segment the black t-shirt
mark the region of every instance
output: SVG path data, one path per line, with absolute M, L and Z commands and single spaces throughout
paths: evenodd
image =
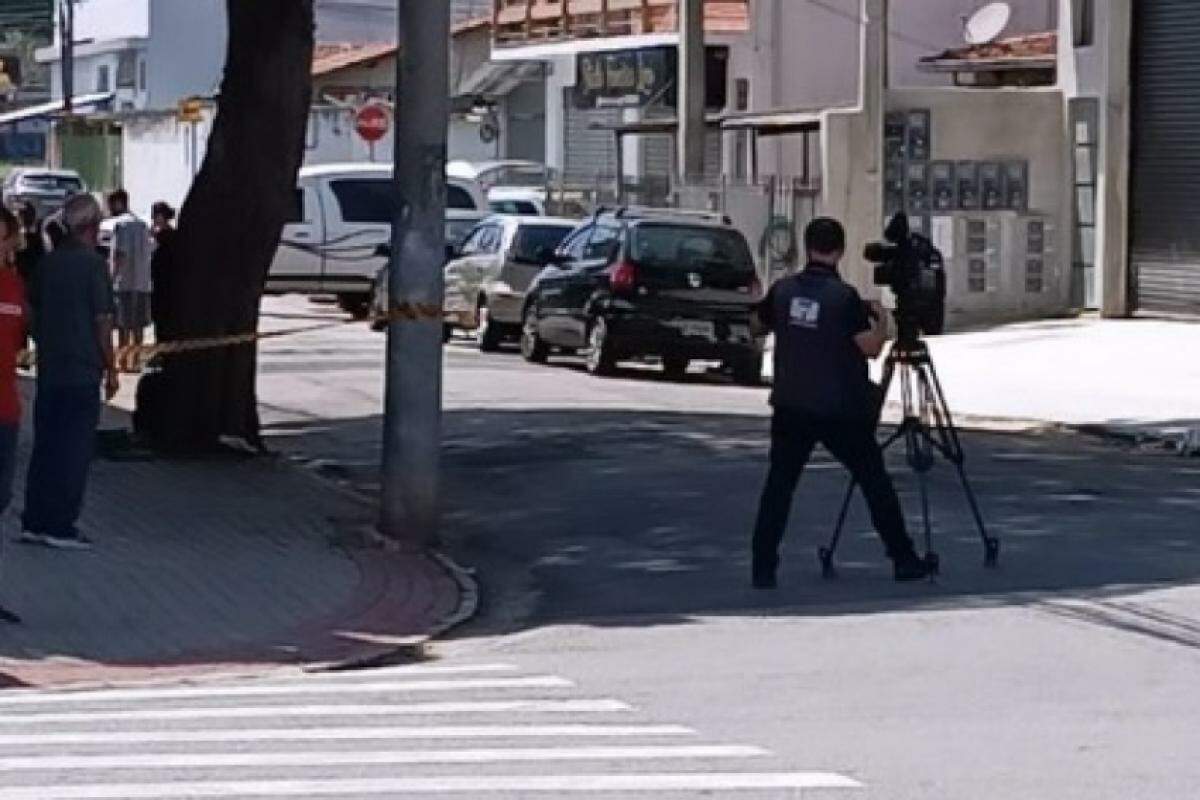
M 775 335 L 773 407 L 837 419 L 869 417 L 873 413 L 867 360 L 853 337 L 870 329 L 868 310 L 857 291 L 841 279 L 834 269 L 820 265 L 811 264 L 801 272 L 776 282 L 756 310 L 760 319 Z

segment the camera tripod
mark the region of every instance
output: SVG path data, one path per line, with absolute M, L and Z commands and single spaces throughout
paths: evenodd
M 940 559 L 932 547 L 932 528 L 926 475 L 935 464 L 935 454 L 939 454 L 956 468 L 984 547 L 984 566 L 994 567 L 998 564 L 1000 541 L 988 534 L 975 496 L 965 471 L 965 454 L 927 346 L 917 335 L 906 330 L 907 326 L 902 323 L 900 336 L 886 358 L 883 372 L 881 403 L 885 402 L 892 384 L 898 380 L 901 389 L 902 421 L 894 433 L 880 445 L 885 452 L 900 439 L 904 441 L 908 464 L 917 476 L 920 491 L 923 519 L 925 553 L 924 560 L 931 577 L 939 573 Z M 837 574 L 833 559 L 838 546 L 857 483 L 852 479 L 846 493 L 832 538 L 828 544 L 819 548 L 818 553 L 824 578 L 832 578 Z

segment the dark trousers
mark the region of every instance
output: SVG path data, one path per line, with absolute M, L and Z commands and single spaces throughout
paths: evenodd
M 0 424 L 0 514 L 7 510 L 12 498 L 12 490 L 16 469 L 18 438 L 18 424 Z
M 762 495 L 753 540 L 754 565 L 756 570 L 773 572 L 778 562 L 778 550 L 785 532 L 795 489 L 816 444 L 823 444 L 830 453 L 847 468 L 862 490 L 869 507 L 873 523 L 883 541 L 890 559 L 906 558 L 914 552 L 897 494 L 885 467 L 882 452 L 877 441 L 873 420 L 834 420 L 817 418 L 798 412 L 776 409 L 772 420 L 769 474 Z
M 34 413 L 34 445 L 27 477 L 25 510 L 22 521 L 24 529 L 33 533 L 66 537 L 78 536 L 75 525 L 81 512 L 88 474 L 93 455 L 101 405 L 99 386 L 52 386 L 38 383 Z

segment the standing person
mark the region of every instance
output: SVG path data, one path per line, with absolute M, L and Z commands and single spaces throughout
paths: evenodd
M 169 306 L 170 290 L 170 282 L 173 277 L 175 237 L 177 232 L 172 223 L 177 212 L 166 202 L 159 201 L 152 206 L 152 222 L 151 229 L 155 244 L 151 262 L 152 293 L 151 300 L 151 315 L 155 330 L 156 340 L 160 342 L 171 335 L 171 314 Z
M 894 565 L 896 581 L 920 580 L 928 575 L 926 564 L 918 557 L 906 529 L 903 513 L 876 437 L 878 403 L 866 361 L 880 356 L 888 336 L 884 311 L 878 303 L 865 304 L 855 289 L 840 278 L 837 269 L 846 249 L 843 225 L 830 218 L 817 218 L 809 224 L 804 234 L 808 263 L 803 272 L 778 280 L 756 311 L 755 327 L 775 333 L 775 362 L 769 474 L 764 487 L 753 537 L 753 583 L 756 588 L 775 588 L 779 546 L 784 535 L 795 488 L 816 444 L 820 443 L 851 472 L 867 499 L 873 522 Z
M 22 249 L 16 253 L 16 265 L 19 273 L 26 286 L 31 285 L 37 267 L 46 252 L 46 248 L 39 229 L 36 209 L 31 202 L 25 202 L 20 206 L 19 213 L 24 242 Z
M 77 195 L 67 202 L 62 215 L 68 238 L 43 260 L 36 288 L 38 313 L 34 320 L 34 334 L 38 349 L 37 391 L 34 414 L 34 445 L 27 478 L 22 541 L 62 549 L 88 549 L 92 544 L 76 527 L 82 507 L 99 418 L 101 383 L 107 400 L 113 398 L 119 387 L 113 352 L 113 292 L 107 268 L 96 249 L 102 215 L 99 204 L 89 195 Z
M 23 227 L 15 214 L 0 206 L 0 516 L 6 511 L 11 501 L 13 480 L 15 475 L 18 437 L 21 409 L 15 374 L 17 353 L 25 344 L 27 316 L 23 283 L 17 269 L 17 257 Z M 0 622 L 20 622 L 19 618 L 0 606 Z
M 150 323 L 151 278 L 150 259 L 151 240 L 148 225 L 129 210 L 129 199 L 126 191 L 118 190 L 108 196 L 109 213 L 115 220 L 110 256 L 113 284 L 116 293 L 117 323 L 119 343 L 122 348 L 143 343 L 145 329 Z

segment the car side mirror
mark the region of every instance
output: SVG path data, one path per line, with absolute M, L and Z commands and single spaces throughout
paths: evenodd
M 392 251 L 390 243 L 384 243 L 376 246 L 374 252 L 374 256 L 390 259 Z

